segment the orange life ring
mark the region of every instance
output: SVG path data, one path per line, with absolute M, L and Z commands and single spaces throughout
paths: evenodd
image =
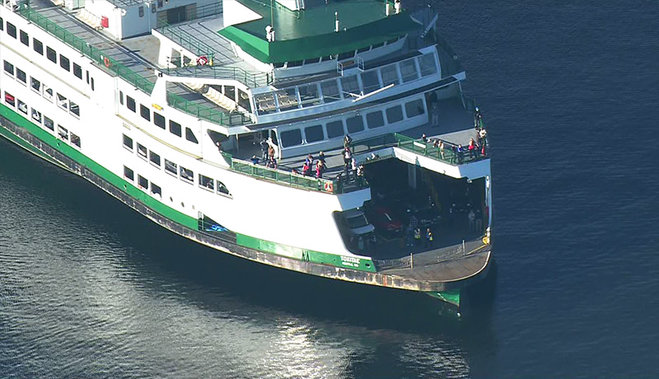
M 111 63 L 108 57 L 104 57 L 103 60 L 104 64 L 108 69 L 111 65 Z
M 331 182 L 325 182 L 324 184 L 324 188 L 326 192 L 334 193 L 333 192 L 333 183 Z
M 209 61 L 207 57 L 205 56 L 201 56 L 197 58 L 197 64 L 202 66 L 208 64 Z

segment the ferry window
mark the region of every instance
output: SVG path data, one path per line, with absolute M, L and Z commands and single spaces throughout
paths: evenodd
M 257 107 L 258 114 L 266 114 L 274 112 L 276 109 L 274 99 L 274 94 L 271 92 L 268 93 L 260 94 L 253 96 Z
M 299 93 L 302 106 L 306 107 L 320 104 L 319 94 L 318 89 L 318 85 L 315 83 L 310 83 L 312 84 L 303 85 L 298 88 Z
M 236 89 L 235 86 L 224 86 L 224 95 L 230 99 L 235 101 L 235 93 Z
M 80 79 L 82 79 L 82 71 L 81 66 L 75 63 L 73 63 L 73 71 L 74 75 Z
M 399 63 L 402 79 L 404 83 L 417 79 L 417 71 L 415 61 L 414 59 L 409 59 Z
M 387 121 L 389 124 L 401 121 L 403 118 L 402 107 L 399 105 L 386 109 Z
M 251 106 L 248 94 L 243 91 L 239 89 L 238 92 L 238 105 L 243 108 L 245 109 L 249 112 L 251 112 Z
M 28 109 L 27 104 L 22 101 L 18 99 L 17 102 L 17 106 L 18 110 L 27 115 L 28 111 Z
M 4 29 L 4 22 L 2 17 L 0 17 L 0 31 L 3 31 Z
M 27 81 L 27 77 L 25 72 L 20 69 L 17 68 L 16 71 L 16 76 L 18 80 L 24 83 L 28 82 Z
M 44 126 L 46 127 L 52 131 L 54 131 L 54 124 L 53 120 L 46 116 L 44 116 Z
M 57 129 L 59 137 L 65 140 L 68 140 L 69 136 L 68 129 L 65 128 L 60 125 L 59 124 Z
M 138 175 L 138 185 L 140 188 L 147 189 L 149 188 L 149 183 L 147 179 L 140 175 Z
M 80 137 L 73 133 L 70 133 L 70 137 L 71 143 L 79 148 L 81 147 Z
M 212 191 L 214 191 L 214 181 L 213 179 L 206 176 L 200 174 L 199 177 L 199 183 L 200 187 L 208 189 Z
M 40 124 L 41 124 L 42 118 L 41 112 L 38 111 L 33 108 L 31 111 L 31 116 L 34 121 Z
M 44 88 L 43 97 L 47 100 L 51 102 L 52 102 L 54 92 L 52 88 L 49 87 L 44 84 L 43 87 Z
M 175 176 L 179 175 L 178 174 L 178 168 L 177 164 L 166 159 L 164 160 L 165 164 L 165 170 L 171 174 L 172 174 Z
M 170 120 L 169 123 L 169 129 L 171 133 L 176 135 L 180 137 L 182 136 L 182 132 L 181 125 L 178 123 L 174 121 Z
M 12 37 L 15 38 L 17 37 L 17 30 L 14 24 L 13 24 L 9 22 L 6 23 L 7 27 L 7 34 Z
M 295 87 L 291 88 L 287 88 L 276 92 L 277 98 L 279 105 L 280 111 L 290 110 L 291 109 L 298 108 L 298 102 Z
M 154 195 L 162 196 L 162 192 L 161 187 L 157 185 L 152 182 L 151 185 L 151 193 Z
M 139 17 L 144 17 L 144 7 L 142 6 L 141 5 L 138 9 Z
M 54 63 L 57 63 L 57 54 L 55 50 L 49 47 L 46 47 L 46 55 L 49 60 Z
M 138 155 L 144 158 L 147 158 L 147 148 L 139 143 L 137 143 L 137 151 Z
M 302 138 L 300 129 L 293 129 L 295 130 L 290 130 L 282 132 L 280 136 L 282 145 L 282 147 L 288 147 L 302 144 Z
M 381 111 L 377 111 L 369 113 L 366 116 L 368 128 L 371 129 L 380 127 L 384 126 L 384 120 L 383 115 Z
M 33 47 L 34 51 L 41 55 L 43 55 L 43 43 L 39 40 L 35 38 L 33 38 Z
M 341 120 L 335 120 L 337 121 L 333 121 L 326 124 L 327 135 L 329 139 L 345 135 L 344 134 L 343 123 L 343 121 Z
M 57 105 L 61 108 L 65 110 L 68 110 L 68 99 L 64 96 L 59 93 L 57 93 Z
M 324 139 L 324 134 L 323 130 L 322 125 L 313 125 L 315 126 L 306 127 L 305 130 L 306 141 L 309 143 L 314 142 L 316 142 Z
M 230 196 L 230 192 L 228 189 L 221 181 L 218 180 L 216 181 L 217 185 L 217 192 L 221 194 L 228 195 Z
M 134 174 L 133 170 L 125 166 L 123 168 L 124 173 L 124 177 L 131 180 L 132 182 L 134 179 Z
M 33 90 L 37 91 L 39 94 L 41 91 L 41 82 L 38 80 L 32 77 L 31 78 L 30 83 Z
M 120 91 L 119 94 L 119 101 L 121 105 L 124 105 L 124 95 L 122 91 Z M 87 71 L 87 78 L 89 78 L 88 73 Z
M 405 104 L 405 108 L 406 114 L 408 118 L 423 114 L 425 113 L 424 105 L 422 99 L 418 99 L 413 101 L 408 102 Z
M 187 140 L 193 143 L 198 144 L 198 141 L 191 129 L 186 127 L 185 129 L 186 133 L 186 140 Z
M 95 89 L 95 84 L 93 76 L 91 79 L 91 83 L 90 85 L 93 92 Z
M 86 81 L 88 85 L 90 82 L 90 78 L 89 71 L 87 70 L 85 71 L 86 75 Z M 122 97 L 121 99 L 121 103 L 123 106 L 123 99 Z M 123 98 L 123 93 L 120 90 L 120 92 L 122 95 Z
M 140 113 L 141 117 L 148 121 L 150 121 L 151 115 L 150 117 L 150 112 L 149 108 L 141 104 L 140 105 Z
M 183 167 L 184 166 L 180 166 L 180 173 L 181 179 L 191 182 L 195 181 L 194 180 L 194 176 L 193 171 Z
M 78 104 L 73 102 L 74 101 L 70 101 L 69 108 L 71 113 L 78 117 L 80 116 L 80 110 Z
M 15 100 L 14 96 L 7 92 L 5 92 L 5 102 L 13 107 L 14 105 L 15 107 Z
M 53 131 L 55 130 L 55 124 L 51 118 L 47 116 L 43 116 L 43 126 Z
M 392 64 L 381 68 L 381 74 L 384 87 L 391 84 L 399 84 L 400 82 L 397 68 L 395 64 Z
M 368 93 L 376 90 L 380 88 L 379 78 L 378 77 L 377 70 L 373 70 L 371 71 L 363 72 L 361 75 L 364 93 Z
M 128 109 L 134 112 L 136 112 L 136 105 L 135 101 L 132 97 L 128 96 L 126 96 L 126 105 Z
M 422 56 L 418 58 L 418 63 L 419 63 L 421 75 L 425 77 L 426 76 L 436 73 L 436 66 L 434 56 L 431 52 Z
M 20 33 L 20 40 L 24 45 L 29 46 L 29 37 L 27 33 L 25 31 L 21 30 Z
M 14 65 L 9 62 L 5 60 L 4 63 L 4 71 L 13 76 L 14 74 Z
M 357 76 L 355 75 L 351 75 L 353 76 L 342 77 L 341 79 L 341 83 L 343 90 L 344 94 L 345 93 L 359 94 L 360 92 L 359 84 L 357 80 Z
M 161 157 L 156 153 L 152 151 L 150 151 L 149 154 L 149 158 L 150 162 L 160 167 L 161 161 Z
M 132 152 L 133 148 L 133 142 L 132 138 L 129 137 L 124 134 L 123 137 L 123 146 L 131 150 Z
M 364 130 L 364 127 L 363 120 L 360 114 L 356 116 L 346 119 L 346 122 L 348 133 L 354 133 L 359 132 Z
M 153 123 L 157 126 L 163 129 L 165 129 L 165 126 L 166 122 L 164 117 L 160 114 L 154 111 L 153 114 Z

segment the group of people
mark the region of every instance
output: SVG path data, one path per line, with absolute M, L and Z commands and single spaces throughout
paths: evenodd
M 433 246 L 434 237 L 431 228 L 427 227 L 424 233 L 422 233 L 422 228 L 418 224 L 418 219 L 413 214 L 410 218 L 410 221 L 406 230 L 406 247 L 416 247 L 421 245 L 423 239 L 423 245 L 426 249 Z
M 323 174 L 326 169 L 326 164 L 324 152 L 320 151 L 318 155 L 318 159 L 316 161 L 312 155 L 313 154 L 308 154 L 303 165 L 302 170 L 302 175 L 307 176 L 314 176 L 314 173 L 316 178 L 322 178 Z M 315 163 L 315 169 L 314 166 L 314 161 Z

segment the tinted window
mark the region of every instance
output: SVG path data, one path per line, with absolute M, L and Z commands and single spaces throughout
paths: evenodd
M 178 168 L 177 164 L 166 159 L 165 160 L 165 170 L 170 173 L 176 176 L 178 173 Z
M 17 68 L 16 71 L 16 75 L 17 79 L 24 83 L 28 82 L 27 81 L 27 77 L 25 72 Z
M 75 63 L 73 63 L 73 71 L 74 75 L 80 79 L 82 79 L 82 71 L 81 66 Z
M 165 118 L 160 114 L 154 111 L 153 114 L 153 121 L 155 125 L 163 129 L 165 129 Z
M 218 193 L 221 193 L 226 195 L 230 195 L 230 193 L 227 187 L 220 181 L 218 180 L 216 181 L 217 185 L 217 189 Z
M 137 151 L 138 155 L 143 157 L 146 158 L 147 156 L 147 148 L 139 143 L 137 143 Z
M 70 63 L 69 59 L 61 54 L 60 55 L 60 66 L 67 71 L 70 71 Z
M 361 74 L 362 82 L 364 90 L 364 93 L 368 93 L 376 90 L 380 88 L 379 80 L 376 69 L 372 71 L 364 72 Z
M 124 177 L 130 179 L 132 182 L 134 179 L 134 174 L 133 170 L 125 166 L 124 167 Z
M 360 92 L 359 84 L 356 76 L 354 75 L 352 76 L 342 77 L 341 80 L 342 88 L 344 93 L 346 92 L 354 94 L 359 94 Z
M 424 107 L 424 105 L 421 99 L 417 99 L 417 100 L 412 101 L 405 104 L 405 108 L 407 117 L 413 117 L 424 113 L 425 112 Z
M 47 47 L 46 50 L 46 54 L 48 59 L 54 63 L 57 63 L 57 54 L 55 50 L 49 47 Z
M 4 61 L 4 68 L 5 72 L 6 72 L 13 76 L 14 74 L 14 65 L 7 61 Z
M 126 96 L 126 105 L 128 109 L 134 112 L 136 111 L 136 105 L 135 101 L 132 97 L 128 96 Z
M 149 108 L 141 104 L 140 107 L 140 113 L 141 117 L 148 121 L 150 121 L 150 112 Z
M 399 84 L 399 81 L 398 72 L 395 64 L 392 64 L 381 68 L 381 73 L 384 87 L 385 86 L 392 84 Z
M 282 146 L 285 147 L 293 146 L 298 145 L 302 143 L 302 139 L 301 132 L 298 128 L 293 130 L 285 131 L 281 133 L 281 138 Z
M 17 36 L 17 31 L 16 26 L 9 22 L 7 22 L 7 34 L 14 38 L 18 37 Z
M 196 144 L 198 143 L 198 141 L 191 129 L 186 127 L 186 140 L 187 140 Z
M 328 138 L 333 138 L 341 136 L 345 135 L 344 134 L 343 124 L 342 120 L 338 120 L 336 121 L 330 122 L 326 124 L 327 134 Z
M 363 120 L 361 116 L 355 116 L 353 117 L 349 118 L 346 120 L 347 130 L 348 128 L 348 133 L 355 133 L 364 130 Z
M 315 126 L 306 127 L 305 130 L 306 141 L 309 142 L 314 142 L 319 141 L 324 139 L 324 134 L 323 130 L 322 125 L 313 125 Z
M 43 55 L 43 45 L 41 41 L 35 38 L 33 38 L 33 47 L 34 51 L 42 55 Z
M 44 116 L 44 126 L 45 126 L 52 131 L 54 131 L 54 124 L 53 120 L 46 116 Z
M 125 135 L 123 135 L 123 145 L 131 150 L 133 149 L 133 142 L 132 138 L 129 137 Z
M 161 159 L 160 156 L 152 151 L 150 151 L 149 154 L 149 158 L 152 163 L 158 166 L 160 166 Z
M 140 175 L 138 175 L 138 186 L 144 189 L 148 189 L 148 180 Z
M 182 136 L 182 132 L 181 125 L 178 123 L 171 120 L 169 122 L 169 129 L 171 133 L 176 135 L 180 137 Z
M 418 58 L 421 74 L 423 76 L 427 76 L 436 73 L 436 66 L 434 56 L 433 54 L 426 54 Z
M 31 86 L 35 91 L 40 92 L 41 90 L 41 82 L 33 77 L 31 77 Z
M 399 105 L 386 109 L 386 111 L 387 119 L 388 123 L 394 123 L 402 120 L 403 118 L 402 107 Z
M 20 33 L 20 40 L 24 45 L 29 46 L 29 37 L 27 33 L 21 30 Z
M 152 194 L 162 196 L 161 187 L 153 183 L 151 183 L 151 192 Z
M 409 59 L 400 63 L 400 71 L 402 76 L 403 82 L 408 82 L 412 80 L 417 79 L 417 73 L 415 61 L 414 59 Z
M 330 80 L 321 83 L 321 89 L 323 96 L 324 102 L 331 102 L 336 101 L 341 99 L 341 95 L 339 93 L 337 82 L 336 80 Z
M 379 127 L 384 126 L 384 120 L 383 115 L 381 111 L 378 111 L 374 112 L 368 113 L 366 117 L 367 121 L 368 128 L 372 129 L 375 128 Z
M 80 111 L 79 107 L 76 102 L 70 101 L 69 102 L 69 108 L 71 113 L 79 117 L 80 115 Z
M 80 137 L 73 133 L 70 133 L 70 137 L 71 143 L 79 148 L 81 147 L 81 144 Z

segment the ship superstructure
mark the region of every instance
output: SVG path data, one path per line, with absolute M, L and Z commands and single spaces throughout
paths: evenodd
M 5 2 L 0 11 L 0 59 L 4 67 L 0 79 L 2 135 L 39 156 L 88 179 L 129 206 L 168 229 L 210 247 L 259 262 L 316 275 L 369 284 L 424 292 L 450 302 L 459 303 L 459 288 L 485 271 L 490 261 L 491 179 L 487 139 L 481 118 L 472 119 L 472 103 L 463 96 L 461 83 L 466 77 L 454 55 L 433 29 L 434 19 L 421 22 L 396 3 L 372 0 L 320 1 L 286 0 L 268 2 L 241 0 L 218 2 L 98 0 L 83 2 Z

